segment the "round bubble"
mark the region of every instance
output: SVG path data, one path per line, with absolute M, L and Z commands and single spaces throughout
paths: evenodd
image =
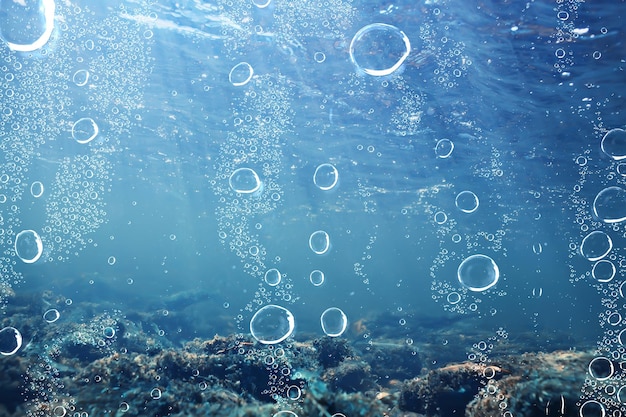
M 581 405 L 579 411 L 579 417 L 606 417 L 606 410 L 604 406 L 600 402 L 593 400 L 588 400 Z
M 446 299 L 448 303 L 453 305 L 459 303 L 461 300 L 461 295 L 457 292 L 454 291 L 454 292 L 449 293 L 446 298 Z
M 20 332 L 16 328 L 12 327 L 4 327 L 0 332 L 0 354 L 5 356 L 9 356 L 15 354 L 20 348 L 22 344 L 22 337 Z
M 332 307 L 325 310 L 320 317 L 321 325 L 323 332 L 328 336 L 333 337 L 337 337 L 344 333 L 347 327 L 347 317 L 344 312 L 340 309 L 336 307 Z
M 258 310 L 251 319 L 250 324 L 250 330 L 253 337 L 262 344 L 274 344 L 279 343 L 288 338 L 292 333 L 295 327 L 295 319 L 291 312 L 285 308 L 277 305 L 267 305 Z
M 409 39 L 402 31 L 392 25 L 381 23 L 374 23 L 361 28 L 354 36 L 349 47 L 349 53 L 351 61 L 359 71 L 374 76 L 386 76 L 391 74 L 400 68 L 408 56 L 411 48 Z
M 451 140 L 447 139 L 442 139 L 437 142 L 435 149 L 435 152 L 437 157 L 443 159 L 450 157 L 454 148 L 454 144 Z
M 78 143 L 82 144 L 86 144 L 92 141 L 99 134 L 99 129 L 96 123 L 93 119 L 89 118 L 81 118 L 73 124 L 72 129 L 72 136 Z
M 269 6 L 271 2 L 271 0 L 252 0 L 252 3 L 257 7 L 263 9 L 261 8 L 265 8 Z
M 601 148 L 604 153 L 610 157 L 615 160 L 621 160 L 626 158 L 626 130 L 617 128 L 609 131 L 605 134 L 602 140 L 601 144 Z
M 56 309 L 48 309 L 43 315 L 44 320 L 48 323 L 53 323 L 57 321 L 60 317 L 60 312 Z
M 462 261 L 458 268 L 457 273 L 458 279 L 461 284 L 469 290 L 478 292 L 487 290 L 495 285 L 498 281 L 500 276 L 498 267 L 494 260 L 488 256 L 480 254 L 475 254 Z
M 271 417 L 297 417 L 299 416 L 295 413 L 291 411 L 287 410 L 282 410 L 284 411 L 280 411 L 272 415 L 274 416 Z
M 320 286 L 324 283 L 325 277 L 324 273 L 322 271 L 318 270 L 313 270 L 310 274 L 309 279 L 311 283 L 315 286 Z
M 616 394 L 616 399 L 622 404 L 626 404 L 626 385 L 622 385 L 618 390 Z
M 112 327 L 108 326 L 103 329 L 103 334 L 106 338 L 110 338 L 109 339 L 114 337 L 116 333 L 115 329 Z
M 592 269 L 592 277 L 599 282 L 605 283 L 610 281 L 614 278 L 616 271 L 616 267 L 611 261 L 607 260 L 598 260 L 594 265 Z
M 151 390 L 150 395 L 153 400 L 157 400 L 161 398 L 162 393 L 160 389 L 159 388 L 155 388 Z
M 238 193 L 247 194 L 255 193 L 261 189 L 262 183 L 257 174 L 253 169 L 249 168 L 239 168 L 233 172 L 229 178 L 229 184 L 232 190 Z
M 330 244 L 330 239 L 328 233 L 321 230 L 313 232 L 310 236 L 309 241 L 309 246 L 312 251 L 316 254 L 320 255 L 325 253 L 329 250 Z
M 339 175 L 337 170 L 332 164 L 324 163 L 317 167 L 314 173 L 313 180 L 315 185 L 320 189 L 324 191 L 330 190 L 334 188 L 338 183 Z
M 80 69 L 75 72 L 72 78 L 72 80 L 77 86 L 81 87 L 87 84 L 89 79 L 89 75 L 90 75 L 89 71 L 84 69 Z
M 281 281 L 281 274 L 279 270 L 275 268 L 274 268 L 267 270 L 264 276 L 264 279 L 266 283 L 270 286 L 277 286 Z
M 593 214 L 601 221 L 605 223 L 617 223 L 626 220 L 626 190 L 620 187 L 615 186 L 611 186 L 600 191 L 595 198 L 593 202 Z
M 326 55 L 322 52 L 315 52 L 314 56 L 314 60 L 318 63 L 323 63 L 326 59 Z
M 44 46 L 49 40 L 54 28 L 54 22 L 55 0 L 41 0 L 36 2 L 14 1 L 2 1 L 0 9 L 0 33 L 9 48 L 15 51 L 26 52 L 34 51 Z
M 473 192 L 465 190 L 461 192 L 456 196 L 455 200 L 455 204 L 458 209 L 465 213 L 472 213 L 476 211 L 479 206 L 479 200 L 477 196 Z
M 614 372 L 614 366 L 611 360 L 605 357 L 597 357 L 590 361 L 588 368 L 588 371 L 591 376 L 597 380 L 601 381 L 606 380 L 613 376 Z
M 31 195 L 36 198 L 38 198 L 42 196 L 44 192 L 44 184 L 39 181 L 35 181 L 31 184 L 30 191 Z
M 53 410 L 52 415 L 55 417 L 63 417 L 65 416 L 67 411 L 66 411 L 65 407 L 61 406 L 56 406 Z
M 16 254 L 23 262 L 28 264 L 36 262 L 41 256 L 43 252 L 43 244 L 39 235 L 34 230 L 23 230 L 16 235 L 14 247 Z
M 293 401 L 300 399 L 302 394 L 301 389 L 296 385 L 292 385 L 287 388 L 287 398 L 288 398 Z
M 598 261 L 607 255 L 611 250 L 613 246 L 611 238 L 605 233 L 601 231 L 594 231 L 585 236 L 580 247 L 580 252 L 588 261 Z
M 251 79 L 254 73 L 252 66 L 246 62 L 240 62 L 232 68 L 229 74 L 229 80 L 234 87 L 242 86 L 248 83 Z
M 439 211 L 435 213 L 434 217 L 434 221 L 438 224 L 440 225 L 446 223 L 447 219 L 447 216 L 445 212 Z

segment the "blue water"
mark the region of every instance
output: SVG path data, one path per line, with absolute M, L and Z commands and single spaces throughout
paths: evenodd
M 624 272 L 624 223 L 608 224 L 593 218 L 591 204 L 602 187 L 626 185 L 625 168 L 600 150 L 600 142 L 609 129 L 624 128 L 624 2 L 513 2 L 439 1 L 387 3 L 342 1 L 285 3 L 274 0 L 265 8 L 250 2 L 112 2 L 56 4 L 54 30 L 46 45 L 28 53 L 11 50 L 9 43 L 29 44 L 43 31 L 45 0 L 33 11 L 7 1 L 0 3 L 2 108 L 3 195 L 2 284 L 19 294 L 50 291 L 72 302 L 57 306 L 62 316 L 86 302 L 96 310 L 151 313 L 167 310 L 175 320 L 160 325 L 171 343 L 237 332 L 250 333 L 250 319 L 263 305 L 278 304 L 294 313 L 296 339 L 323 336 L 319 315 L 330 306 L 342 309 L 349 320 L 343 336 L 354 342 L 362 338 L 446 342 L 446 331 L 525 337 L 531 342 L 518 350 L 590 349 L 600 346 L 597 354 L 622 356 L 624 349 L 615 338 L 624 325 L 620 316 L 608 324 L 606 320 L 624 304 L 619 291 Z M 476 253 L 491 257 L 499 269 L 499 282 L 485 291 L 469 291 L 456 278 L 461 261 Z M 610 282 L 598 282 L 591 273 L 594 263 L 580 255 L 581 240 L 592 230 L 603 230 L 612 238 L 613 248 L 604 258 L 617 268 Z M 14 248 L 17 233 L 32 229 L 42 238 L 42 257 L 26 264 Z M 262 183 L 257 193 L 238 193 L 229 186 L 229 176 L 239 167 L 254 169 Z M 339 183 L 329 191 L 313 184 L 315 168 L 327 162 L 337 168 Z M 455 205 L 455 197 L 463 190 L 473 191 L 481 202 L 475 212 L 465 213 Z M 329 252 L 317 256 L 309 246 L 309 236 L 320 229 L 330 236 Z M 411 42 L 408 57 L 389 74 L 371 76 L 366 69 L 388 69 L 403 55 L 403 36 Z M 436 144 L 445 137 L 455 144 L 449 158 L 437 157 Z M 264 273 L 273 267 L 282 273 L 281 283 L 274 288 L 263 282 Z M 318 288 L 308 280 L 312 270 L 323 270 L 326 280 Z M 92 118 L 99 131 L 89 143 L 89 125 L 76 123 L 83 118 Z M 228 73 L 243 61 L 254 70 L 249 82 L 245 72 Z M 41 197 L 32 196 L 29 186 L 37 180 L 45 186 Z M 361 39 L 352 39 L 362 27 L 383 22 Z M 86 84 L 80 85 L 81 70 L 90 72 Z M 24 31 L 21 22 L 40 14 Z

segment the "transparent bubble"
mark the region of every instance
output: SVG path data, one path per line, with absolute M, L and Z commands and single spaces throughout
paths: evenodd
M 301 390 L 298 386 L 294 385 L 292 385 L 287 388 L 287 398 L 294 401 L 300 399 L 302 394 Z
M 63 417 L 65 416 L 67 411 L 66 411 L 65 407 L 58 405 L 60 406 L 56 406 L 53 410 L 53 413 L 52 413 L 54 417 Z
M 57 321 L 60 317 L 60 312 L 56 309 L 48 309 L 43 315 L 44 320 L 48 323 L 53 323 Z
M 614 366 L 611 360 L 605 357 L 597 357 L 590 361 L 588 368 L 588 371 L 591 376 L 597 380 L 601 381 L 606 380 L 613 376 L 614 372 Z
M 543 252 L 543 248 L 541 243 L 537 242 L 538 243 L 534 243 L 532 247 L 533 253 L 537 254 L 538 255 Z
M 617 391 L 616 396 L 617 401 L 622 404 L 626 404 L 626 385 L 622 385 Z
M 258 192 L 262 188 L 262 183 L 257 174 L 252 168 L 239 168 L 233 172 L 229 178 L 229 185 L 233 191 L 243 194 L 250 194 Z
M 271 286 L 277 286 L 281 281 L 281 274 L 279 270 L 275 268 L 274 268 L 267 270 L 264 276 L 264 279 L 267 284 Z
M 98 135 L 99 131 L 98 126 L 94 120 L 90 118 L 81 118 L 74 123 L 72 127 L 72 136 L 78 143 L 82 144 L 86 144 L 92 141 Z
M 327 336 L 333 337 L 337 337 L 344 333 L 346 329 L 347 325 L 347 317 L 344 312 L 340 309 L 336 307 L 332 307 L 325 310 L 322 314 L 320 318 L 322 329 Z
M 119 408 L 120 412 L 124 413 L 130 410 L 130 405 L 126 402 L 121 402 L 119 406 Z
M 55 0 L 42 0 L 37 2 L 5 1 L 1 2 L 0 15 L 0 35 L 10 49 L 22 52 L 30 52 L 42 48 L 49 40 L 54 28 L 54 22 Z
M 310 274 L 309 279 L 311 283 L 315 286 L 320 286 L 324 283 L 325 277 L 324 273 L 322 271 L 318 270 L 313 270 Z
M 593 214 L 601 221 L 605 223 L 617 223 L 626 220 L 626 190 L 617 186 L 611 186 L 600 191 L 595 198 L 593 202 Z
M 310 236 L 309 241 L 309 246 L 312 251 L 316 254 L 320 255 L 325 253 L 329 250 L 330 244 L 330 239 L 328 233 L 321 230 L 313 232 Z
M 611 281 L 614 277 L 616 273 L 616 268 L 612 261 L 606 260 L 598 260 L 594 265 L 592 269 L 592 277 L 599 282 L 605 283 Z
M 12 327 L 4 327 L 0 332 L 0 355 L 9 356 L 15 354 L 20 348 L 22 344 L 22 337 L 20 332 L 16 328 Z
M 610 157 L 615 160 L 621 160 L 626 158 L 626 130 L 617 128 L 609 131 L 605 134 L 602 140 L 601 144 L 601 148 L 604 153 Z
M 109 339 L 114 337 L 116 333 L 115 329 L 112 327 L 108 326 L 103 329 L 103 334 L 106 338 L 110 338 Z
M 445 212 L 439 211 L 435 213 L 434 217 L 434 221 L 438 224 L 440 225 L 446 223 L 447 219 L 447 216 Z
M 338 183 L 339 175 L 337 169 L 331 164 L 326 163 L 318 166 L 315 171 L 313 178 L 314 184 L 320 189 L 325 191 L 333 189 Z
M 274 344 L 279 343 L 288 338 L 292 333 L 295 327 L 295 320 L 291 312 L 285 308 L 277 305 L 266 305 L 257 311 L 252 318 L 250 322 L 250 330 L 253 337 L 262 344 Z
M 610 325 L 615 326 L 621 323 L 622 319 L 622 317 L 620 313 L 614 312 L 607 317 L 607 321 Z
M 44 192 L 44 184 L 39 181 L 35 181 L 31 184 L 30 191 L 31 195 L 36 198 L 38 198 L 42 196 Z
M 447 139 L 442 139 L 437 142 L 435 149 L 435 152 L 437 157 L 443 159 L 450 157 L 452 153 L 454 148 L 454 144 L 451 140 Z
M 605 233 L 601 231 L 593 231 L 584 238 L 580 246 L 580 252 L 588 261 L 598 261 L 607 255 L 611 250 L 613 245 L 610 237 Z
M 291 411 L 285 410 L 281 411 L 280 411 L 274 414 L 272 417 L 297 417 L 299 416 L 295 413 Z
M 457 292 L 451 292 L 447 295 L 446 299 L 448 303 L 453 305 L 459 303 L 461 299 L 461 295 Z
M 14 247 L 16 254 L 23 262 L 28 264 L 36 262 L 41 256 L 43 252 L 43 244 L 39 235 L 34 230 L 23 230 L 16 235 Z
M 318 52 L 320 51 L 314 53 L 314 60 L 318 63 L 323 63 L 326 59 L 326 55 L 322 52 Z
M 89 79 L 89 75 L 90 75 L 89 71 L 84 69 L 80 69 L 75 72 L 72 78 L 72 80 L 77 86 L 81 87 L 87 84 Z
M 495 285 L 499 279 L 499 269 L 496 263 L 488 256 L 480 254 L 476 254 L 467 258 L 459 265 L 457 273 L 459 282 L 465 287 L 472 291 L 484 291 Z
M 153 400 L 157 400 L 161 398 L 162 393 L 160 389 L 159 388 L 155 388 L 151 390 L 150 395 Z
M 257 7 L 263 9 L 261 8 L 265 8 L 269 6 L 271 2 L 271 0 L 252 0 L 252 3 Z
M 240 62 L 232 68 L 229 74 L 229 80 L 234 87 L 242 86 L 248 83 L 251 79 L 254 73 L 252 66 L 246 62 Z
M 479 200 L 477 196 L 472 192 L 467 190 L 461 192 L 456 196 L 455 200 L 455 204 L 458 209 L 465 213 L 472 213 L 478 209 L 479 205 Z
M 582 404 L 579 410 L 579 417 L 606 417 L 606 410 L 604 406 L 600 402 L 593 400 L 588 400 Z
M 391 25 L 380 23 L 374 23 L 361 28 L 355 35 L 350 43 L 349 52 L 351 60 L 359 72 L 374 76 L 387 76 L 399 69 L 409 55 L 411 48 L 409 39 L 402 31 Z

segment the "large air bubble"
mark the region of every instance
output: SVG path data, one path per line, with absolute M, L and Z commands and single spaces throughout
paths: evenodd
M 249 168 L 239 168 L 233 172 L 229 178 L 229 184 L 232 190 L 238 193 L 245 194 L 249 194 L 257 192 L 261 189 L 262 183 L 257 174 L 253 169 Z
M 28 264 L 36 262 L 41 256 L 43 252 L 43 243 L 38 233 L 33 230 L 23 230 L 16 235 L 14 247 L 16 254 L 23 262 Z
M 279 270 L 275 268 L 274 268 L 267 270 L 264 276 L 264 281 L 270 286 L 276 286 L 281 282 L 282 276 Z
M 330 238 L 327 232 L 320 230 L 314 232 L 310 235 L 309 242 L 309 246 L 312 251 L 316 254 L 320 255 L 325 253 L 329 250 L 330 246 Z
M 437 143 L 435 147 L 435 152 L 437 157 L 443 159 L 449 158 L 454 149 L 454 144 L 451 140 L 447 139 L 440 139 Z
M 318 166 L 314 173 L 313 180 L 315 185 L 321 190 L 326 191 L 333 189 L 337 185 L 339 177 L 339 173 L 334 165 L 326 163 Z
M 601 231 L 593 231 L 586 236 L 583 240 L 580 247 L 580 252 L 583 257 L 592 262 L 600 260 L 610 252 L 613 246 L 611 238 L 605 233 Z
M 602 140 L 601 144 L 601 148 L 604 153 L 610 157 L 615 160 L 621 160 L 626 158 L 626 130 L 617 128 L 611 130 L 605 134 Z
M 239 87 L 244 85 L 248 83 L 252 78 L 254 71 L 252 67 L 249 63 L 245 62 L 240 62 L 234 66 L 231 70 L 229 74 L 229 80 L 233 86 Z
M 9 356 L 15 354 L 19 350 L 22 345 L 22 337 L 20 332 L 16 328 L 12 327 L 4 327 L 0 332 L 0 354 L 5 356 Z
M 374 23 L 361 28 L 354 36 L 350 44 L 349 51 L 351 61 L 356 67 L 358 71 L 374 76 L 387 76 L 399 69 L 409 55 L 411 48 L 409 39 L 402 31 L 392 25 L 381 23 Z
M 595 263 L 592 269 L 592 277 L 597 281 L 603 283 L 609 282 L 615 277 L 616 271 L 616 267 L 611 261 L 607 260 L 600 260 Z
M 616 186 L 611 186 L 600 191 L 595 198 L 593 202 L 593 214 L 601 221 L 605 223 L 617 223 L 626 220 L 626 190 Z
M 606 380 L 612 377 L 615 371 L 614 366 L 611 360 L 605 357 L 600 356 L 594 358 L 589 364 L 588 371 L 591 376 L 597 380 L 601 381 Z
M 465 213 L 472 213 L 476 211 L 479 206 L 479 200 L 475 193 L 471 191 L 466 190 L 461 192 L 456 196 L 455 200 L 455 204 L 458 209 Z
M 285 308 L 277 305 L 266 305 L 257 311 L 252 318 L 250 322 L 250 330 L 253 337 L 262 344 L 277 344 L 288 338 L 292 333 L 295 327 L 295 319 L 291 312 Z
M 26 1 L 4 0 L 0 0 L 0 35 L 10 49 L 22 52 L 29 52 L 37 50 L 43 47 L 49 40 L 54 28 L 54 22 L 55 0 Z
M 337 337 L 344 333 L 347 327 L 347 317 L 344 312 L 340 309 L 336 307 L 332 307 L 325 310 L 320 317 L 322 329 L 327 336 L 333 337 Z
M 469 290 L 477 292 L 484 291 L 495 285 L 498 281 L 500 276 L 498 267 L 494 260 L 488 256 L 480 254 L 475 254 L 465 259 L 459 266 L 457 272 L 459 282 Z
M 78 143 L 82 144 L 86 144 L 92 141 L 98 135 L 99 131 L 98 126 L 94 120 L 90 118 L 82 118 L 77 120 L 72 127 L 72 136 Z

